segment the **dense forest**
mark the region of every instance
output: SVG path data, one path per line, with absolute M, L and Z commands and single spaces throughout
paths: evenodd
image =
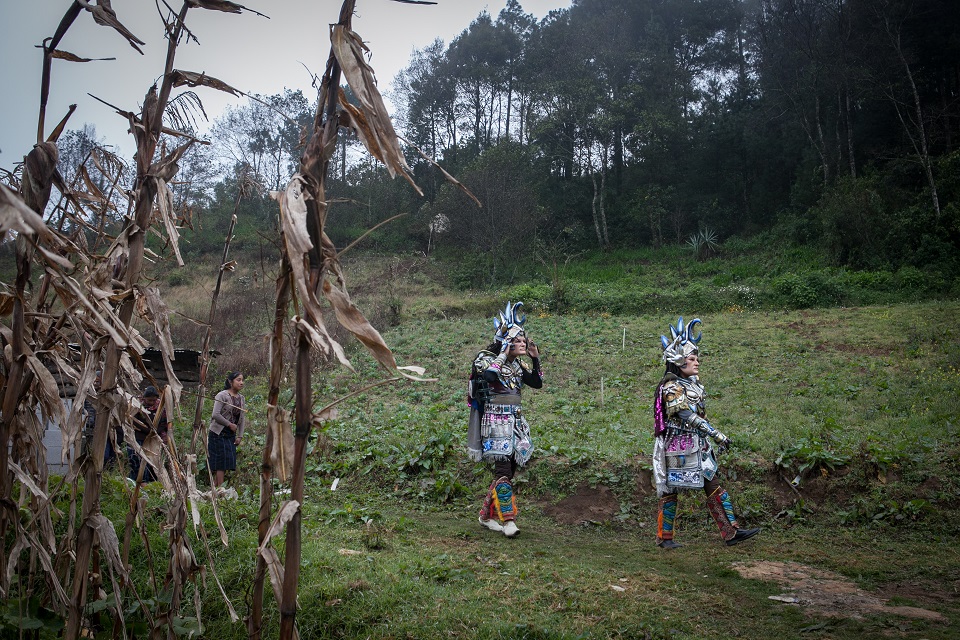
M 389 91 L 422 198 L 405 180 L 392 180 L 382 166 L 345 141 L 338 150 L 328 192 L 333 203 L 327 232 L 342 247 L 377 223 L 401 212 L 409 215 L 378 230 L 365 245 L 381 250 L 456 255 L 466 283 L 498 284 L 502 266 L 518 254 L 643 247 L 686 242 L 709 242 L 766 232 L 777 242 L 816 245 L 831 264 L 858 269 L 892 269 L 909 265 L 935 271 L 947 284 L 959 274 L 960 210 L 960 14 L 951 0 L 578 0 L 538 21 L 513 0 L 497 16 L 482 13 L 448 45 L 440 40 L 414 54 Z M 213 145 L 195 148 L 183 161 L 176 196 L 194 230 L 188 252 L 217 251 L 236 202 L 239 167 L 251 168 L 263 189 L 240 202 L 239 244 L 263 242 L 257 230 L 269 227 L 276 214 L 267 192 L 281 188 L 297 163 L 313 107 L 303 93 L 288 91 L 231 109 L 212 124 Z M 67 175 L 96 137 L 95 130 L 68 133 L 60 163 Z M 448 183 L 427 157 L 436 161 L 477 195 L 483 208 Z M 185 103 L 183 127 L 198 114 Z

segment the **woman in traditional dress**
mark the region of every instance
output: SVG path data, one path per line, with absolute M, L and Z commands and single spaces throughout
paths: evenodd
M 702 331 L 693 336 L 693 330 L 702 320 L 695 319 L 685 326 L 681 316 L 676 326 L 670 325 L 671 339 L 661 336 L 666 371 L 658 386 L 655 398 L 655 421 L 653 469 L 659 500 L 657 543 L 661 548 L 672 549 L 681 547 L 673 540 L 679 490 L 702 488 L 706 495 L 707 507 L 727 545 L 735 545 L 760 533 L 760 528 L 742 529 L 737 522 L 729 496 L 717 478 L 718 465 L 715 452 L 722 452 L 730 447 L 730 439 L 710 424 L 705 417 L 705 390 L 699 379 L 699 347 Z
M 533 449 L 529 425 L 523 415 L 521 407 L 521 392 L 523 387 L 542 388 L 539 347 L 527 338 L 523 328 L 527 316 L 517 316 L 522 303 L 508 304 L 494 321 L 495 331 L 494 342 L 475 356 L 471 373 L 468 393 L 471 413 L 468 435 L 468 450 L 472 459 L 493 461 L 494 479 L 487 492 L 479 516 L 480 525 L 511 538 L 518 533 L 516 500 L 512 480 L 518 468 L 524 466 L 530 459 Z M 526 354 L 532 361 L 529 366 L 520 359 Z
M 216 395 L 208 436 L 208 465 L 213 474 L 215 487 L 222 485 L 226 471 L 236 470 L 236 452 L 243 435 L 246 409 L 244 397 L 240 394 L 245 384 L 243 374 L 239 372 L 232 372 L 227 375 L 223 390 Z

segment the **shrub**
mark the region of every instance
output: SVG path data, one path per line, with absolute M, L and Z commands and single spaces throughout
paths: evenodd
M 508 289 L 507 294 L 507 299 L 514 301 L 522 301 L 526 308 L 532 311 L 539 311 L 551 308 L 554 300 L 554 292 L 552 286 L 545 284 L 535 284 L 529 283 L 514 286 Z
M 899 269 L 894 276 L 893 280 L 896 287 L 899 291 L 906 293 L 921 293 L 930 288 L 930 275 L 913 266 L 904 266 Z
M 781 303 L 792 308 L 806 308 L 830 306 L 840 301 L 841 297 L 841 292 L 835 283 L 825 274 L 821 272 L 811 272 L 803 274 L 789 273 L 774 279 L 773 288 Z
M 455 256 L 449 264 L 449 275 L 451 283 L 455 288 L 462 290 L 474 290 L 490 288 L 497 280 L 496 274 L 498 266 L 495 262 L 496 258 L 480 254 L 463 252 Z
M 185 285 L 190 283 L 190 279 L 185 269 L 175 269 L 170 272 L 167 278 L 168 285 L 172 287 Z

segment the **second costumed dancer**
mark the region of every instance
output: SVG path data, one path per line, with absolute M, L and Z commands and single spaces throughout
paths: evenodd
M 670 326 L 671 338 L 660 336 L 666 370 L 657 388 L 654 408 L 655 420 L 653 470 L 659 501 L 657 544 L 666 550 L 682 546 L 673 540 L 679 490 L 702 489 L 706 495 L 707 507 L 727 545 L 735 545 L 758 534 L 760 528 L 742 529 L 737 522 L 729 496 L 717 478 L 718 464 L 714 451 L 725 451 L 730 445 L 730 439 L 710 424 L 706 418 L 705 404 L 706 392 L 699 379 L 699 343 L 702 337 L 701 331 L 694 337 L 693 330 L 702 320 L 695 319 L 685 326 L 681 316 L 675 326 Z

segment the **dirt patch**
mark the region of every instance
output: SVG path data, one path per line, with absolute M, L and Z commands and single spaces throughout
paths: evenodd
M 960 581 L 954 582 L 952 592 L 944 589 L 942 585 L 927 581 L 901 581 L 888 583 L 882 586 L 879 592 L 885 598 L 897 598 L 909 600 L 923 605 L 954 605 L 960 601 L 960 593 L 958 589 Z
M 861 346 L 843 343 L 833 343 L 819 342 L 814 345 L 814 350 L 819 351 L 835 351 L 845 353 L 856 353 L 869 355 L 875 357 L 891 357 L 894 353 L 894 349 L 888 348 Z
M 867 615 L 880 614 L 890 614 L 946 623 L 947 618 L 938 612 L 917 607 L 903 606 L 887 606 L 887 599 L 858 588 L 855 583 L 839 574 L 794 562 L 752 561 L 748 562 L 735 562 L 731 565 L 743 578 L 775 582 L 785 588 L 786 592 L 769 598 L 827 617 L 862 619 Z
M 774 497 L 774 506 L 778 511 L 794 504 L 799 499 L 804 497 L 793 490 L 788 482 L 778 470 L 770 470 L 764 476 L 764 484 L 771 489 Z
M 634 495 L 634 499 L 639 502 L 644 498 L 656 492 L 656 487 L 653 478 L 653 474 L 651 470 L 645 469 L 640 469 L 636 475 L 636 479 Z
M 621 510 L 619 502 L 609 487 L 601 485 L 593 488 L 585 484 L 578 487 L 576 492 L 554 504 L 547 504 L 542 506 L 543 512 L 560 524 L 581 524 L 587 522 L 603 522 L 608 521 Z
M 796 503 L 797 499 L 802 499 L 807 507 L 815 510 L 834 497 L 841 489 L 836 480 L 845 476 L 850 472 L 850 467 L 841 467 L 830 472 L 816 472 L 802 478 L 800 483 L 795 489 L 791 488 L 792 473 L 777 469 L 768 470 L 764 475 L 764 483 L 772 490 L 775 497 L 775 506 L 782 508 Z

